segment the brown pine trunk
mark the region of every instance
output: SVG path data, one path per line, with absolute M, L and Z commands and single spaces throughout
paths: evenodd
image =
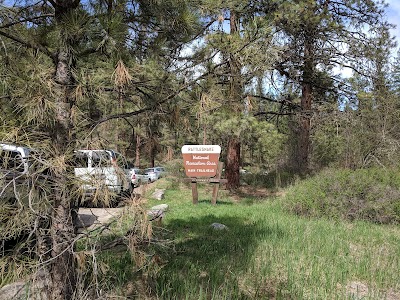
M 228 140 L 228 144 L 226 160 L 226 171 L 227 187 L 230 191 L 239 188 L 240 184 L 239 170 L 240 164 L 240 153 L 241 147 L 240 138 L 235 136 L 230 136 Z M 233 54 L 230 54 L 230 74 L 231 72 L 230 81 L 230 105 L 234 115 L 239 115 L 241 111 L 241 106 L 242 86 L 240 70 L 240 64 Z M 239 25 L 237 13 L 233 10 L 230 11 L 230 34 L 233 35 L 238 33 Z
M 310 130 L 311 124 L 310 120 L 311 100 L 312 95 L 311 94 L 311 84 L 304 84 L 302 88 L 302 92 L 301 103 L 302 113 L 300 121 L 300 128 L 298 140 L 298 171 L 303 174 L 308 172 L 309 167 L 309 158 L 310 136 Z
M 234 190 L 240 187 L 240 177 L 239 173 L 240 161 L 240 143 L 239 139 L 235 137 L 231 137 L 228 142 L 227 154 L 226 163 L 226 179 L 228 180 L 227 185 L 228 190 Z
M 150 167 L 154 167 L 155 165 L 155 158 L 157 151 L 156 146 L 156 142 L 154 138 L 155 137 L 152 137 L 150 143 L 151 143 L 150 146 Z
M 298 147 L 298 157 L 297 166 L 299 173 L 304 174 L 308 172 L 309 168 L 309 161 L 310 139 L 311 116 L 312 96 L 312 79 L 314 66 L 313 63 L 313 48 L 312 41 L 306 38 L 305 42 L 304 51 L 304 59 L 303 80 L 302 85 L 301 108 L 301 112 L 299 128 Z
M 51 259 L 50 272 L 52 280 L 51 300 L 71 299 L 76 285 L 74 260 L 73 253 L 73 240 L 75 236 L 75 231 L 73 219 L 76 212 L 71 204 L 70 187 L 69 182 L 73 174 L 68 174 L 69 169 L 58 169 L 54 175 L 54 185 L 53 192 L 54 206 L 50 231 L 51 243 Z M 72 78 L 69 63 L 70 59 L 68 51 L 60 51 L 57 57 L 57 63 L 55 76 L 56 88 L 58 93 L 56 101 L 56 123 L 53 134 L 55 151 L 55 156 L 62 156 L 67 148 L 74 141 L 73 134 L 73 125 L 71 119 L 71 108 L 73 101 L 73 92 L 70 87 L 72 82 Z
M 136 139 L 135 156 L 135 166 L 138 168 L 140 168 L 140 148 L 141 138 L 139 134 L 136 135 Z
M 72 169 L 61 167 L 58 168 L 53 176 L 54 184 L 52 191 L 54 202 L 52 214 L 50 232 L 51 246 L 50 274 L 52 281 L 51 300 L 61 300 L 72 299 L 76 285 L 75 266 L 73 252 L 73 240 L 75 237 L 74 219 L 76 219 L 76 210 L 72 204 L 72 199 L 70 193 L 70 184 L 73 174 Z M 56 122 L 53 132 L 53 144 L 55 148 L 55 156 L 63 156 L 66 150 L 75 142 L 73 126 L 71 115 L 71 110 L 75 100 L 73 90 L 72 62 L 73 62 L 70 49 L 73 49 L 75 41 L 67 39 L 59 47 L 55 60 L 55 85 L 54 89 L 57 94 L 55 102 L 56 110 Z M 77 8 L 79 1 L 75 0 L 65 0 L 63 1 L 54 1 L 55 15 L 57 21 L 63 28 L 65 20 L 64 17 L 70 12 Z

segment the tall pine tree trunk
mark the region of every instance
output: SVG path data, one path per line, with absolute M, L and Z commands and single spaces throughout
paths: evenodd
M 136 138 L 135 155 L 135 166 L 138 168 L 140 168 L 140 160 L 141 138 L 139 134 L 136 134 Z
M 312 93 L 312 84 L 314 67 L 313 58 L 313 46 L 312 42 L 310 38 L 306 37 L 305 39 L 304 52 L 304 64 L 302 84 L 301 107 L 301 111 L 298 142 L 298 149 L 297 166 L 299 174 L 304 174 L 308 172 L 309 166 L 310 135 L 311 119 Z
M 73 254 L 72 241 L 75 235 L 73 221 L 75 212 L 71 204 L 70 187 L 69 180 L 71 180 L 72 174 L 68 174 L 68 169 L 57 170 L 54 175 L 55 186 L 53 187 L 54 207 L 50 232 L 51 236 L 51 266 L 52 288 L 51 299 L 70 299 L 73 293 L 75 286 L 75 270 Z M 53 134 L 55 153 L 56 156 L 62 156 L 67 148 L 74 142 L 73 135 L 73 125 L 71 121 L 71 106 L 73 102 L 72 93 L 70 89 L 71 77 L 69 62 L 69 54 L 65 51 L 60 50 L 57 57 L 57 62 L 55 79 L 58 96 L 56 103 L 56 123 Z
M 235 136 L 230 136 L 228 140 L 228 146 L 226 160 L 226 168 L 227 188 L 231 190 L 237 189 L 240 185 L 239 171 L 240 161 L 240 139 Z M 230 95 L 231 107 L 234 109 L 233 113 L 236 117 L 240 112 L 240 105 L 242 90 L 240 75 L 240 68 L 239 63 L 234 56 L 235 55 L 230 54 L 230 71 L 231 75 L 230 80 Z M 237 34 L 239 26 L 237 16 L 235 11 L 231 10 L 230 15 L 230 34 Z
M 76 285 L 75 266 L 73 252 L 73 240 L 75 236 L 74 222 L 76 211 L 71 203 L 72 201 L 70 193 L 70 183 L 73 173 L 69 168 L 59 167 L 53 176 L 54 182 L 55 183 L 52 191 L 54 202 L 50 231 L 51 243 L 51 257 L 50 272 L 52 280 L 51 300 L 58 300 L 71 299 L 73 295 Z M 56 120 L 53 132 L 53 143 L 55 150 L 55 155 L 62 157 L 68 148 L 75 144 L 73 123 L 71 117 L 71 110 L 74 103 L 72 68 L 72 50 L 74 46 L 74 42 L 66 37 L 61 43 L 55 58 L 55 90 L 57 97 L 55 101 L 56 113 Z M 63 27 L 67 15 L 78 7 L 79 1 L 71 0 L 55 2 L 54 6 L 55 10 L 55 16 L 58 23 Z M 65 36 L 62 28 L 61 38 Z
M 227 189 L 232 190 L 237 189 L 240 185 L 240 177 L 239 170 L 240 164 L 239 166 L 240 160 L 240 142 L 238 138 L 232 137 L 231 137 L 228 142 L 227 156 L 226 165 L 226 179 L 228 180 L 227 185 Z

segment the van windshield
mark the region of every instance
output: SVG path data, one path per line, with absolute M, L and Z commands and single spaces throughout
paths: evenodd
M 74 153 L 73 162 L 73 166 L 76 168 L 87 168 L 88 166 L 88 154 L 84 152 L 79 152 L 79 151 Z
M 23 159 L 17 151 L 0 150 L 0 169 L 10 170 L 20 172 L 24 172 L 25 168 L 24 167 L 24 163 Z
M 111 156 L 108 152 L 102 151 L 94 151 L 92 154 L 92 167 L 109 167 L 111 164 Z

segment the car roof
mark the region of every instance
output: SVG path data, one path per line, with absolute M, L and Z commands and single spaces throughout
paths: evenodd
M 113 158 L 116 158 L 116 152 L 112 150 L 106 149 L 81 149 L 73 151 L 76 152 L 86 153 L 95 152 L 104 152 L 108 154 Z
M 0 143 L 0 148 L 3 150 L 14 151 L 18 151 L 18 152 L 23 154 L 24 156 L 28 156 L 31 151 L 31 149 L 27 147 L 10 144 L 8 144 Z

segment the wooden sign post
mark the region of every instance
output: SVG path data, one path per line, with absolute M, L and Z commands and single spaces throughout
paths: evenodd
M 198 197 L 197 182 L 206 182 L 215 184 L 213 188 L 212 201 L 212 205 L 216 204 L 219 188 L 219 184 L 227 181 L 221 178 L 223 167 L 223 163 L 219 161 L 221 149 L 220 145 L 184 145 L 182 148 L 182 153 L 184 162 L 185 174 L 191 178 L 186 179 L 191 181 L 192 189 L 193 204 L 198 204 Z

